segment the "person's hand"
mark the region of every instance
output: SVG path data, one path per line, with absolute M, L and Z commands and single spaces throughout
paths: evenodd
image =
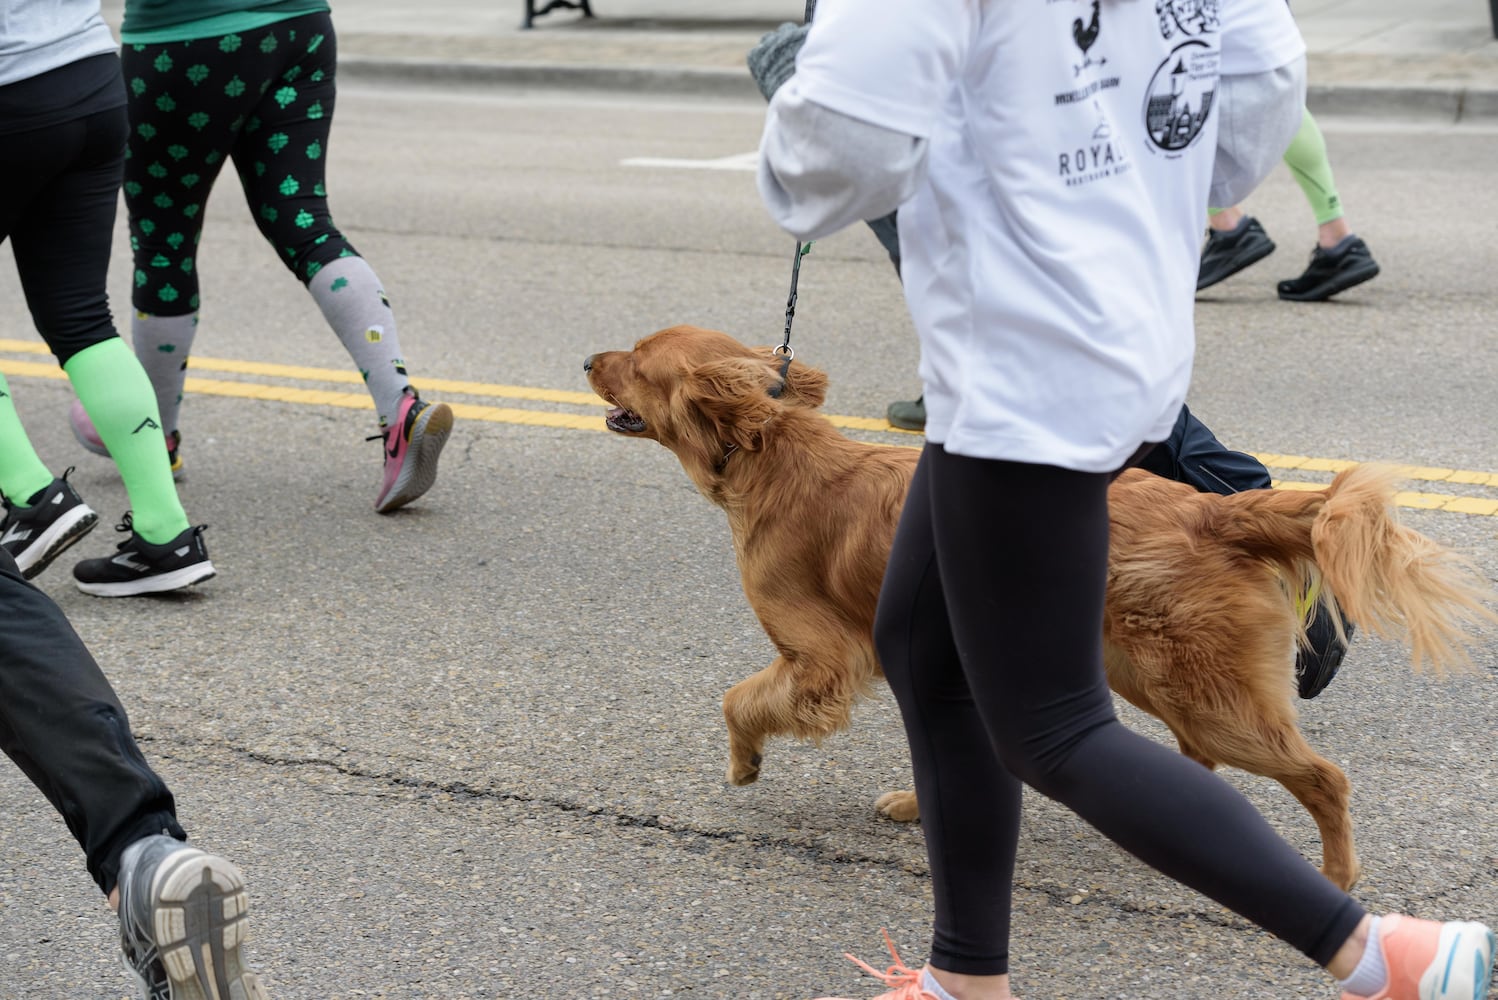
M 775 30 L 764 35 L 759 42 L 747 55 L 747 61 L 750 72 L 764 97 L 769 100 L 780 86 L 794 73 L 796 57 L 806 38 L 808 26 L 785 22 Z

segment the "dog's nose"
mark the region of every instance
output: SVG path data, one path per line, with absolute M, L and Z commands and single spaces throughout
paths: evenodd
M 585 373 L 591 371 L 593 365 L 594 355 L 590 355 L 584 360 L 583 369 Z

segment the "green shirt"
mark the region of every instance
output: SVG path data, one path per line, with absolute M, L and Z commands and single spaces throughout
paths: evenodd
M 126 44 L 150 44 L 213 37 L 250 30 L 293 17 L 330 10 L 327 0 L 126 0 L 121 39 Z

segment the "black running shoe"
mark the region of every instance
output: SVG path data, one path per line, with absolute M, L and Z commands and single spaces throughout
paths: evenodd
M 1318 603 L 1315 618 L 1307 625 L 1307 645 L 1297 647 L 1295 671 L 1299 696 L 1303 699 L 1314 698 L 1331 683 L 1338 672 L 1347 650 L 1347 645 L 1338 640 L 1331 614 L 1324 605 Z M 1343 617 L 1342 621 L 1344 633 L 1350 643 L 1355 629 L 1353 623 Z
M 1365 242 L 1360 238 L 1353 236 L 1340 251 L 1330 251 L 1318 246 L 1312 252 L 1309 266 L 1301 276 L 1278 283 L 1278 295 L 1282 300 L 1309 302 L 1325 301 L 1335 295 L 1373 278 L 1379 273 L 1380 269 Z
M 923 431 L 926 421 L 926 413 L 923 396 L 913 400 L 901 400 L 890 403 L 887 408 L 886 415 L 888 423 L 897 428 L 910 431 Z
M 3 500 L 5 513 L 0 525 L 0 544 L 15 560 L 25 579 L 31 579 L 43 572 L 56 557 L 88 533 L 96 524 L 97 516 L 65 479 L 74 470 L 70 466 L 62 476 L 31 497 L 26 507 L 16 506 L 8 498 Z
M 129 538 L 119 544 L 115 556 L 83 560 L 74 567 L 75 584 L 84 593 L 104 597 L 119 597 L 175 591 L 214 577 L 216 571 L 208 557 L 202 537 L 206 525 L 189 527 L 169 542 L 161 545 L 151 544 L 134 533 L 132 516 L 128 511 L 116 530 L 130 533 Z
M 243 959 L 242 946 L 248 938 L 248 903 L 241 871 L 223 858 L 197 850 L 164 835 L 154 835 L 131 844 L 121 858 L 118 885 L 120 940 L 126 966 L 139 982 L 140 996 L 153 1000 L 267 1000 L 268 994 Z
M 1272 253 L 1276 247 L 1256 218 L 1246 216 L 1238 228 L 1231 231 L 1209 230 L 1208 237 L 1202 251 L 1197 286 L 1198 292 L 1222 281 Z

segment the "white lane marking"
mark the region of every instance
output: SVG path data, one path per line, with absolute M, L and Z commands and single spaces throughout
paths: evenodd
M 653 157 L 632 157 L 620 161 L 622 166 L 635 167 L 681 169 L 755 171 L 757 164 L 757 151 L 710 159 L 663 158 Z

